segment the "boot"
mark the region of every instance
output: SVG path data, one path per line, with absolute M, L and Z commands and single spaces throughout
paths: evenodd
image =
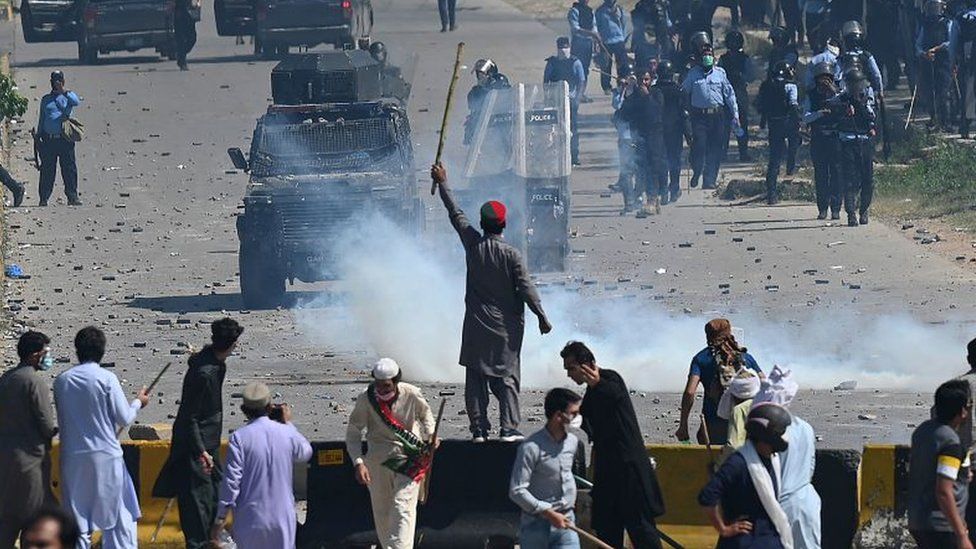
M 854 213 L 849 213 L 848 216 L 848 226 L 851 227 L 855 227 L 859 226 L 859 223 L 857 217 Z
M 828 216 L 828 214 L 827 210 L 820 210 L 818 213 L 817 219 L 820 220 L 826 220 Z
M 690 187 L 693 188 L 699 187 L 698 186 L 701 176 L 701 174 L 696 172 L 695 174 L 694 172 L 690 183 Z
M 862 212 L 860 215 L 860 224 L 862 225 L 866 225 L 869 223 L 869 219 L 868 212 Z
M 830 220 L 840 220 L 841 218 L 840 212 L 835 210 L 831 214 L 830 218 L 832 219 Z
M 13 207 L 18 207 L 22 205 L 25 193 L 25 189 L 23 185 L 21 185 L 13 190 Z

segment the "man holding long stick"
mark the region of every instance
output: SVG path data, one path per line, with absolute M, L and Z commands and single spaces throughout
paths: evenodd
M 488 436 L 490 425 L 487 415 L 489 389 L 499 401 L 501 429 L 500 440 L 511 442 L 525 438 L 518 430 L 520 415 L 518 400 L 520 385 L 520 354 L 525 325 L 524 310 L 526 305 L 538 318 L 540 332 L 547 335 L 552 328 L 542 308 L 541 301 L 518 249 L 505 242 L 502 236 L 506 219 L 506 207 L 498 201 L 488 201 L 480 209 L 482 233 L 472 226 L 464 213 L 457 205 L 447 181 L 447 172 L 441 164 L 434 164 L 431 169 L 431 177 L 465 249 L 467 269 L 464 319 L 459 363 L 466 368 L 465 400 L 473 441 L 482 443 Z
M 212 322 L 211 344 L 190 357 L 183 384 L 180 405 L 173 427 L 173 435 L 170 455 L 157 480 L 153 490 L 154 497 L 176 497 L 179 505 L 180 522 L 187 547 L 193 549 L 208 547 L 210 530 L 216 517 L 218 493 L 222 475 L 218 454 L 222 429 L 222 387 L 226 372 L 226 361 L 233 352 L 244 328 L 228 317 Z
M 430 439 L 436 428 L 431 409 L 418 387 L 402 382 L 402 372 L 398 364 L 390 358 L 382 358 L 374 366 L 372 373 L 373 381 L 357 399 L 349 420 L 346 436 L 346 449 L 354 463 L 356 480 L 369 489 L 375 526 L 380 547 L 384 549 L 409 549 L 413 548 L 420 484 L 429 471 L 433 451 L 440 441 Z M 369 451 L 364 455 L 361 447 L 364 431 Z

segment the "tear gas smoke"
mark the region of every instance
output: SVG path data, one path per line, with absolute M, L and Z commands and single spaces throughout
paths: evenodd
M 366 350 L 378 356 L 393 356 L 405 369 L 409 380 L 453 383 L 463 379 L 463 370 L 457 363 L 464 306 L 465 263 L 461 246 L 454 232 L 429 235 L 423 242 L 405 234 L 386 219 L 372 216 L 349 228 L 336 255 L 344 298 L 337 303 L 321 297 L 294 311 L 300 327 L 313 341 L 341 351 Z M 811 315 L 796 324 L 744 312 L 728 316 L 745 333 L 741 341 L 767 372 L 775 363 L 793 370 L 803 388 L 829 388 L 847 379 L 858 380 L 860 387 L 927 390 L 964 369 L 967 335 L 961 325 L 927 325 L 908 316 L 867 316 L 848 311 L 834 311 Z M 581 339 L 592 348 L 600 365 L 620 371 L 632 389 L 679 392 L 684 386 L 691 357 L 704 346 L 704 316 L 676 315 L 647 300 L 583 296 L 568 289 L 547 287 L 543 292 L 543 304 L 555 329 L 548 336 L 540 336 L 534 316 L 526 310 L 526 334 L 522 355 L 523 387 L 542 388 L 571 383 L 564 374 L 558 352 L 569 339 Z

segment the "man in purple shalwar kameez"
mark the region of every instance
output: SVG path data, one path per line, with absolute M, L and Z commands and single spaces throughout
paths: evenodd
M 230 440 L 218 505 L 217 518 L 211 532 L 211 538 L 217 543 L 229 510 L 233 508 L 234 522 L 231 532 L 238 549 L 294 549 L 297 523 L 292 483 L 294 463 L 308 461 L 312 455 L 311 445 L 290 422 L 291 413 L 287 405 L 282 405 L 282 422 L 267 417 L 272 409 L 270 391 L 264 383 L 252 382 L 244 388 L 242 410 L 249 420 L 247 424 L 233 433 Z

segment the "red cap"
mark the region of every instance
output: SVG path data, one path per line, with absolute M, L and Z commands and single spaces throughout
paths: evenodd
M 495 201 L 488 201 L 482 206 L 480 211 L 482 221 L 484 222 L 498 224 L 504 224 L 506 219 L 506 207 L 501 202 Z

